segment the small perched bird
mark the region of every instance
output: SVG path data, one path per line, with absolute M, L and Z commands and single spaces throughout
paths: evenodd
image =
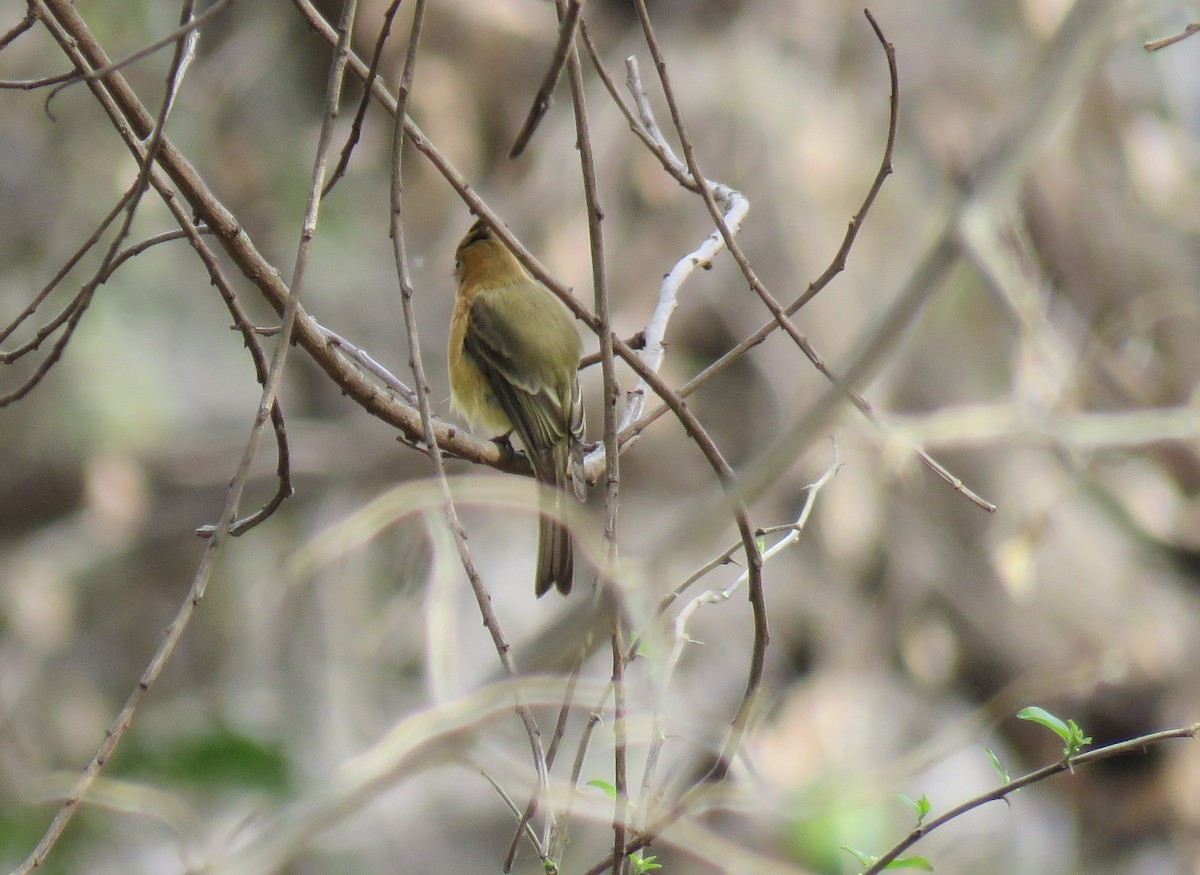
M 554 488 L 554 508 L 558 508 L 569 483 L 579 501 L 586 497 L 582 463 L 584 415 L 577 375 L 582 343 L 569 309 L 528 272 L 482 220 L 475 221 L 454 253 L 457 293 L 449 336 L 449 368 L 453 407 L 475 428 L 483 428 L 502 438 L 516 431 L 538 481 Z M 573 578 L 573 546 L 570 531 L 550 516 L 539 516 L 535 593 L 540 598 L 554 585 L 564 596 L 570 592 Z

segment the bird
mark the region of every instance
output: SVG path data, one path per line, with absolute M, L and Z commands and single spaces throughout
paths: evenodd
M 552 489 L 541 508 L 552 512 L 539 514 L 535 593 L 539 599 L 554 586 L 564 596 L 570 593 L 573 584 L 574 554 L 572 532 L 560 523 L 562 500 L 568 489 L 582 502 L 586 497 L 583 463 L 585 418 L 577 372 L 583 344 L 568 307 L 529 273 L 483 219 L 475 221 L 455 249 L 456 297 L 450 325 L 448 352 L 452 407 L 474 428 L 489 431 L 497 442 L 507 444 L 509 435 L 515 432 L 528 458 L 536 480 Z

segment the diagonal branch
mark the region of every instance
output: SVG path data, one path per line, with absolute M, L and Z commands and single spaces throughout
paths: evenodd
M 323 196 L 327 195 L 346 172 L 353 151 L 361 136 L 362 128 L 371 97 L 370 88 L 364 88 L 348 136 L 340 154 L 339 160 L 328 181 L 323 192 Z M 384 14 L 368 69 L 364 80 L 370 82 L 375 78 L 394 19 L 402 0 L 393 0 Z
M 92 786 L 132 722 L 135 711 L 166 665 L 203 594 L 230 525 L 235 517 L 240 496 L 248 475 L 259 431 L 253 430 L 240 466 L 227 492 L 226 503 L 216 535 L 209 543 L 200 562 L 189 592 L 142 675 L 108 730 L 98 748 L 34 849 L 13 875 L 27 875 L 42 864 L 72 819 L 88 790 Z M 139 159 L 139 179 L 143 192 L 154 176 L 153 163 L 157 150 L 163 145 L 162 127 L 180 82 L 189 52 L 186 38 L 180 38 L 167 80 L 167 88 L 158 118 L 152 123 L 145 145 L 139 139 L 129 144 Z M 57 0 L 32 0 L 36 14 L 78 69 L 84 73 L 96 67 L 81 50 L 72 27 L 74 8 Z M 98 79 L 86 79 L 88 84 L 107 111 L 116 112 L 111 95 Z M 186 22 L 193 14 L 194 0 L 184 0 L 182 17 Z M 128 229 L 128 221 L 110 253 L 111 259 Z M 130 214 L 137 201 L 135 197 L 130 200 Z M 127 135 L 126 127 L 118 123 L 118 130 Z
M 652 28 L 643 0 L 637 0 L 638 13 L 681 144 L 688 172 L 693 180 L 705 180 L 697 189 L 732 256 L 752 289 L 772 314 L 775 323 L 785 331 L 818 371 L 873 425 L 882 430 L 886 428 L 869 403 L 845 379 L 835 375 L 804 334 L 800 332 L 790 318 L 790 314 L 807 302 L 844 267 L 845 255 L 859 226 L 854 220 L 834 260 L 821 279 L 822 285 L 812 284 L 788 310 L 782 307 L 757 276 L 721 210 L 713 185 L 703 178 L 672 87 L 665 60 Z M 866 16 L 887 54 L 892 84 L 892 115 L 884 162 L 868 194 L 866 205 L 873 201 L 884 179 L 890 172 L 890 153 L 894 145 L 897 96 L 894 48 L 887 42 L 872 15 L 868 10 Z M 984 510 L 994 512 L 995 506 L 977 495 L 920 447 L 913 446 L 912 450 L 926 467 L 948 483 L 953 489 Z M 738 349 L 729 353 L 726 363 L 731 362 L 735 351 L 738 356 L 753 344 L 740 344 Z M 630 78 L 636 81 L 636 68 L 634 64 Z
M 1021 789 L 1066 771 L 1098 761 L 1132 753 L 1144 753 L 1150 746 L 1174 739 L 1194 739 L 1200 732 L 1200 722 L 1189 726 L 1157 732 L 1087 751 L 1035 770 L 964 802 L 942 815 L 918 826 L 888 852 L 878 858 L 862 875 L 876 875 L 886 869 L 902 853 L 922 838 L 950 821 L 989 802 L 1008 799 L 1010 795 Z
M 564 14 L 563 3 L 559 2 L 559 34 L 550 65 L 538 89 L 532 106 L 514 142 L 509 154 L 509 159 L 515 159 L 523 153 L 536 129 L 551 105 L 553 91 L 558 81 L 569 54 L 575 55 L 574 38 L 579 23 L 583 0 L 566 0 L 566 8 Z

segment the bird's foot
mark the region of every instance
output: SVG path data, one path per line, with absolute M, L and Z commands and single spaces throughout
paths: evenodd
M 517 455 L 510 438 L 513 430 L 511 430 L 503 434 L 491 438 L 490 441 L 497 445 L 501 452 L 502 456 L 502 460 L 506 463 L 511 462 Z

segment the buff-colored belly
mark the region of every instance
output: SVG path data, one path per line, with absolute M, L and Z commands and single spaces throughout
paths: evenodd
M 470 355 L 465 352 L 463 343 L 466 318 L 455 318 L 452 324 L 449 352 L 449 361 L 452 408 L 466 419 L 473 429 L 486 432 L 490 436 L 499 436 L 512 430 L 512 425 L 491 391 L 487 380 Z

